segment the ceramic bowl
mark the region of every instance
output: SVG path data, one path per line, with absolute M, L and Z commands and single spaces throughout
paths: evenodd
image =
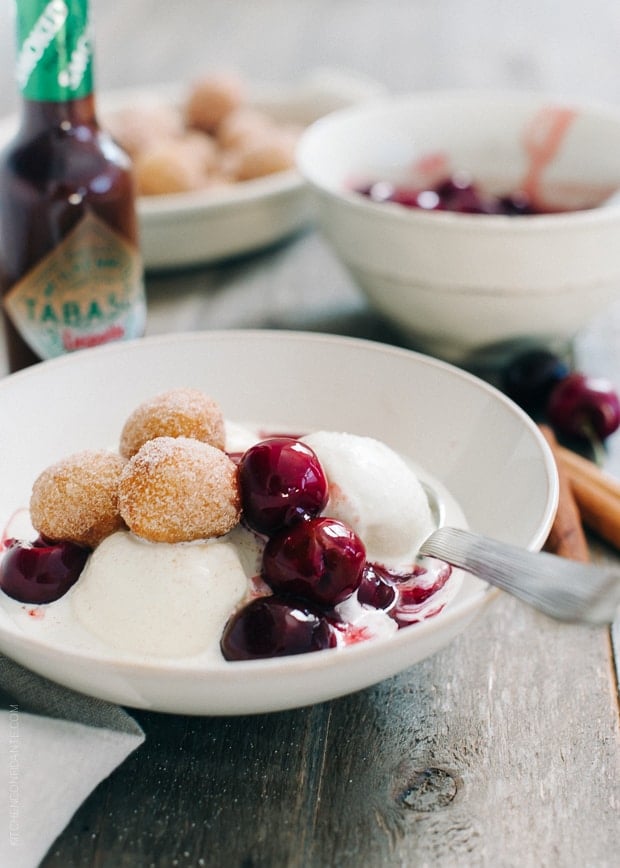
M 374 436 L 412 460 L 455 504 L 468 527 L 529 549 L 541 548 L 553 519 L 558 492 L 554 461 L 537 428 L 521 410 L 485 382 L 451 366 L 404 349 L 343 337 L 264 331 L 219 331 L 156 337 L 89 350 L 41 364 L 0 381 L 0 478 L 0 526 L 6 528 L 17 509 L 27 507 L 34 478 L 52 462 L 84 448 L 116 448 L 124 420 L 139 403 L 171 387 L 188 386 L 202 389 L 219 401 L 227 419 L 279 431 L 302 432 L 324 428 Z M 73 623 L 54 615 L 54 603 L 39 607 L 22 606 L 0 592 L 0 651 L 27 667 L 73 689 L 128 706 L 188 714 L 236 714 L 274 711 L 323 701 L 364 688 L 401 671 L 446 645 L 467 628 L 496 593 L 472 575 L 465 575 L 457 594 L 440 613 L 388 636 L 344 647 L 289 657 L 229 663 L 222 659 L 205 663 L 200 657 L 160 658 L 124 653 L 77 636 Z
M 298 167 L 315 193 L 321 230 L 376 309 L 396 325 L 415 347 L 458 363 L 505 355 L 515 345 L 528 340 L 562 349 L 595 313 L 609 305 L 620 293 L 620 207 L 612 195 L 620 186 L 620 109 L 562 102 L 537 94 L 456 91 L 385 97 L 362 106 L 338 111 L 312 125 L 303 136 L 298 149 Z M 515 217 L 429 211 L 369 200 L 355 189 L 378 180 L 413 183 L 423 188 L 451 172 L 463 172 L 488 189 L 503 193 L 528 188 L 544 208 L 565 209 L 560 212 Z

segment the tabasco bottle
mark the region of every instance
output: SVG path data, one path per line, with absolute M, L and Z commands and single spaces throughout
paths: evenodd
M 0 274 L 2 281 L 2 308 L 9 354 L 9 366 L 12 371 L 61 354 L 117 340 L 142 336 L 146 311 L 133 183 L 129 158 L 97 124 L 93 86 L 92 34 L 87 0 L 18 0 L 16 5 L 17 45 L 16 75 L 23 102 L 20 129 L 4 153 L 0 169 Z

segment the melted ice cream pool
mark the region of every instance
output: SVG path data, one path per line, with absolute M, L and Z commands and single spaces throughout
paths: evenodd
M 203 663 L 223 662 L 219 644 L 223 629 L 232 612 L 262 590 L 258 579 L 263 543 L 242 525 L 220 538 L 171 545 L 146 541 L 125 530 L 106 538 L 92 554 L 78 582 L 57 602 L 41 606 L 22 604 L 1 594 L 3 610 L 24 632 L 77 649 L 134 659 L 190 659 Z M 450 526 L 467 526 L 461 508 L 440 483 L 378 441 L 337 432 L 317 432 L 302 438 L 316 451 L 330 484 L 330 499 L 324 513 L 350 524 L 365 542 L 369 561 L 383 564 L 391 569 L 410 569 L 420 543 L 436 527 L 422 482 L 435 493 Z M 399 626 L 386 612 L 362 606 L 354 595 L 336 607 L 356 635 L 368 639 L 397 632 Z M 423 620 L 450 601 L 460 586 L 462 574 L 455 570 L 444 587 L 411 612 L 411 621 Z M 229 452 L 242 452 L 260 439 L 253 430 L 227 422 L 226 447 Z M 340 644 L 348 644 L 347 632 L 336 631 Z

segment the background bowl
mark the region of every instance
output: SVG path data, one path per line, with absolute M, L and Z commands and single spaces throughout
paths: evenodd
M 304 134 L 298 148 L 298 166 L 317 196 L 319 221 L 324 234 L 374 306 L 398 327 L 416 347 L 455 362 L 493 360 L 506 354 L 514 343 L 533 339 L 557 349 L 565 345 L 590 317 L 618 297 L 620 289 L 620 204 L 592 207 L 620 188 L 620 111 L 608 107 L 564 104 L 541 95 L 455 91 L 391 97 L 336 112 L 316 122 Z M 372 181 L 413 179 L 425 183 L 451 171 L 463 171 L 494 191 L 509 192 L 533 184 L 547 205 L 564 208 L 588 206 L 588 210 L 515 217 L 426 212 L 389 203 L 377 203 L 353 191 L 355 187 Z
M 167 336 L 110 345 L 50 361 L 0 380 L 0 479 L 0 526 L 4 527 L 18 508 L 27 506 L 33 481 L 48 464 L 83 448 L 116 448 L 123 422 L 139 402 L 168 388 L 184 386 L 200 387 L 219 401 L 227 418 L 244 423 L 262 423 L 272 430 L 303 432 L 323 428 L 376 436 L 412 460 L 451 494 L 472 529 L 530 549 L 540 549 L 551 525 L 558 496 L 555 464 L 537 428 L 521 410 L 487 384 L 449 365 L 394 347 L 340 337 L 265 331 L 221 331 Z M 125 705 L 179 713 L 212 714 L 255 713 L 307 705 L 359 690 L 394 674 L 438 650 L 468 626 L 492 594 L 484 583 L 467 574 L 457 594 L 440 614 L 389 637 L 316 653 L 276 659 L 205 665 L 190 658 L 161 660 L 72 645 L 54 627 L 53 611 L 41 618 L 11 618 L 13 602 L 0 593 L 0 650 L 22 664 L 71 688 Z

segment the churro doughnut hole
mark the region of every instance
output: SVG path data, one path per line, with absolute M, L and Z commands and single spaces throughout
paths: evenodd
M 290 169 L 294 166 L 294 156 L 296 140 L 296 136 L 287 132 L 273 131 L 245 144 L 238 152 L 236 156 L 236 178 L 240 181 L 261 177 Z
M 181 111 L 168 104 L 143 104 L 117 110 L 103 115 L 103 122 L 105 127 L 119 144 L 134 158 L 162 141 L 179 138 L 184 134 L 184 119 Z
M 214 132 L 222 120 L 231 112 L 241 105 L 245 97 L 245 90 L 244 85 L 240 77 L 233 73 L 220 72 L 208 75 L 197 81 L 191 86 L 186 105 L 186 117 L 187 125 L 209 133 Z
M 34 482 L 30 502 L 31 522 L 37 531 L 50 540 L 65 540 L 94 549 L 106 537 L 125 526 L 119 512 L 118 499 L 118 488 L 122 470 L 126 463 L 120 455 L 106 450 L 86 450 L 66 457 L 44 470 Z
M 170 143 L 164 143 L 146 151 L 137 158 L 134 163 L 134 172 L 138 194 L 147 196 L 186 192 L 197 189 L 202 186 L 204 175 L 194 162 L 186 162 L 175 146 Z
M 199 390 L 190 388 L 177 388 L 160 394 L 140 404 L 127 419 L 121 432 L 119 452 L 123 457 L 130 458 L 149 440 L 159 437 L 186 437 L 202 441 L 223 451 L 225 443 L 225 426 L 223 414 L 217 402 Z
M 218 149 L 212 137 L 191 131 L 181 138 L 159 142 L 141 153 L 134 159 L 134 171 L 138 192 L 142 195 L 158 195 L 172 193 L 187 192 L 201 188 L 207 183 L 208 175 L 218 164 Z
M 196 164 L 205 172 L 209 173 L 217 169 L 219 162 L 219 146 L 214 137 L 204 133 L 194 130 L 188 130 L 179 142 L 180 146 L 184 149 L 190 159 L 195 160 Z
M 238 148 L 262 135 L 275 125 L 264 112 L 248 107 L 243 106 L 229 113 L 218 125 L 216 133 L 217 141 L 223 149 Z
M 128 462 L 121 475 L 119 490 L 119 506 L 121 514 L 132 532 L 152 542 L 175 543 L 220 536 L 231 530 L 240 520 L 240 502 L 236 465 L 223 451 L 198 440 L 182 437 L 159 437 L 145 443 Z

